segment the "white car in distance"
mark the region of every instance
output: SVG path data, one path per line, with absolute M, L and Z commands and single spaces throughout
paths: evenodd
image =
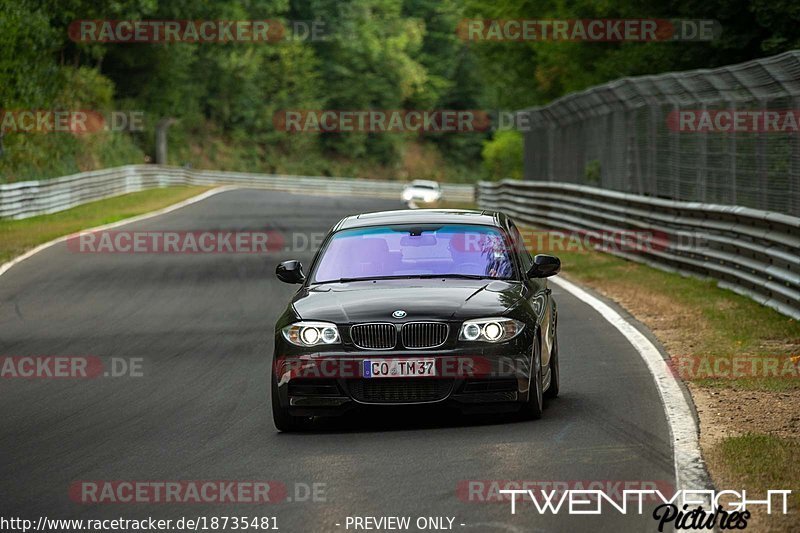
M 404 188 L 402 195 L 402 200 L 409 204 L 414 204 L 418 202 L 425 203 L 436 203 L 441 199 L 442 195 L 440 186 L 436 181 L 428 180 L 414 180 Z

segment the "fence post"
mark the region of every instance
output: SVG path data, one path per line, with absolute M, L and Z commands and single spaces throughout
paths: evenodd
M 168 165 L 168 153 L 167 134 L 169 127 L 175 123 L 177 119 L 171 118 L 161 118 L 157 124 L 156 129 L 156 145 L 155 149 L 156 155 L 156 164 L 161 165 Z
M 699 144 L 698 153 L 700 160 L 696 170 L 696 182 L 697 192 L 695 193 L 700 201 L 705 202 L 707 201 L 707 183 L 708 169 L 707 158 L 708 154 L 707 137 L 710 134 L 706 132 L 700 132 L 698 142 Z M 705 102 L 701 106 L 701 112 L 707 111 L 707 106 Z

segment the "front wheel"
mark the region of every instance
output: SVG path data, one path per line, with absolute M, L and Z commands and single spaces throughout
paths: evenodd
M 288 432 L 297 431 L 302 429 L 303 417 L 294 416 L 290 414 L 288 408 L 282 407 L 279 400 L 277 381 L 273 375 L 271 387 L 271 400 L 273 420 L 275 427 L 282 432 Z
M 553 346 L 550 361 L 550 383 L 548 388 L 544 395 L 546 399 L 553 399 L 557 397 L 559 393 L 560 381 L 559 354 L 557 330 L 554 333 Z
M 543 397 L 542 386 L 543 388 L 541 357 L 541 343 L 537 336 L 534 346 L 534 352 L 532 362 L 533 366 L 529 384 L 528 399 L 523 408 L 523 413 L 526 418 L 531 419 L 537 419 L 541 418 L 543 410 Z

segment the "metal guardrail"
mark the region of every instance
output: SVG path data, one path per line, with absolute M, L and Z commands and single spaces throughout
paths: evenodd
M 47 180 L 0 184 L 0 218 L 20 219 L 64 210 L 88 202 L 151 188 L 179 185 L 229 185 L 267 189 L 306 194 L 363 196 L 399 199 L 406 183 L 363 179 L 275 175 L 214 171 L 196 171 L 183 168 L 152 165 L 133 165 L 88 172 Z M 458 202 L 470 202 L 474 200 L 474 187 L 466 185 L 442 184 L 443 199 Z
M 611 232 L 650 231 L 654 237 L 653 245 L 633 250 L 608 250 L 617 255 L 663 269 L 716 280 L 720 286 L 746 296 L 796 319 L 800 319 L 800 218 L 782 214 L 742 207 L 675 201 L 617 192 L 574 184 L 505 180 L 497 183 L 481 182 L 478 186 L 478 203 L 481 208 L 504 211 L 521 222 L 543 228 L 580 232 Z

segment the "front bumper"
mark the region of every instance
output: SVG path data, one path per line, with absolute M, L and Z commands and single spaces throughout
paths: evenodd
M 408 202 L 416 202 L 426 204 L 436 204 L 441 201 L 441 196 L 433 197 L 427 197 L 420 195 L 404 195 L 402 198 L 403 201 Z
M 523 342 L 496 346 L 484 346 L 468 351 L 462 349 L 442 350 L 331 352 L 289 355 L 278 351 L 273 363 L 273 383 L 278 389 L 278 397 L 283 407 L 287 407 L 291 415 L 306 416 L 321 416 L 338 415 L 360 406 L 383 406 L 441 404 L 456 407 L 465 412 L 517 409 L 528 397 L 531 355 Z M 364 378 L 362 369 L 364 360 L 395 359 L 422 359 L 435 359 L 436 377 L 396 377 Z

